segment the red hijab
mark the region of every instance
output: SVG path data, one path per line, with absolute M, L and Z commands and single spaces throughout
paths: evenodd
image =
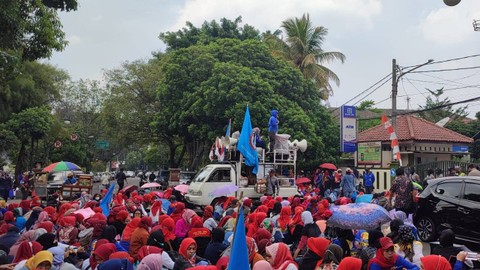
M 255 233 L 253 236 L 253 240 L 254 239 L 256 243 L 258 243 L 263 239 L 271 240 L 272 236 L 272 234 L 267 230 L 263 228 L 259 228 Z
M 139 227 L 140 221 L 141 223 L 141 218 L 138 217 L 133 219 L 128 223 L 123 232 L 122 239 L 122 240 L 126 241 L 130 240 L 131 237 L 136 228 Z
M 280 215 L 277 222 L 278 222 L 278 227 L 283 231 L 285 231 L 286 230 L 291 218 L 291 208 L 288 206 L 283 206 L 281 210 Z
M 302 223 L 301 215 L 304 211 L 304 208 L 300 206 L 296 206 L 298 207 L 295 207 L 295 211 L 294 215 L 289 224 L 290 229 L 293 234 L 293 230 L 294 231 L 296 225 L 302 225 L 303 227 L 303 221 Z
M 329 244 L 330 244 L 330 240 L 327 239 L 323 237 L 317 237 L 315 238 L 309 238 L 307 241 L 307 246 L 309 250 L 310 250 L 322 258 L 324 257 Z
M 114 259 L 126 259 L 130 261 L 132 263 L 134 263 L 134 258 L 130 256 L 128 252 L 122 251 L 118 252 L 115 252 L 109 255 L 109 260 Z
M 209 205 L 205 207 L 204 210 L 202 217 L 203 221 L 205 221 L 209 218 L 213 217 L 213 212 L 214 210 L 212 206 L 210 205 Z
M 337 270 L 361 270 L 362 268 L 362 260 L 358 258 L 352 257 L 346 257 L 341 260 L 339 265 L 338 266 Z M 432 270 L 434 269 L 436 268 L 432 268 Z
M 140 261 L 145 257 L 151 254 L 160 254 L 164 251 L 160 248 L 155 246 L 151 246 L 145 245 L 140 248 L 137 255 Z
M 35 241 L 25 241 L 20 244 L 15 256 L 13 263 L 19 263 L 20 261 L 29 259 L 35 255 L 37 253 L 43 249 L 43 246 L 39 243 Z
M 175 224 L 173 219 L 167 216 L 167 218 L 165 218 L 161 224 L 162 225 L 162 229 L 161 229 L 164 235 L 165 239 L 165 241 L 173 241 L 176 237 L 174 233 Z
M 177 202 L 175 208 L 175 209 L 171 215 L 171 217 L 174 221 L 175 223 L 180 219 L 182 218 L 182 215 L 185 209 L 185 204 L 181 202 Z
M 289 249 L 287 245 L 283 243 L 275 243 L 265 248 L 267 252 L 272 257 L 273 263 L 272 267 L 276 270 L 284 270 L 287 268 L 289 264 L 296 264 L 293 260 L 292 256 Z
M 439 255 L 427 255 L 429 256 L 425 256 L 420 259 L 425 270 L 451 270 L 452 268 L 450 264 L 447 259 Z
M 188 258 L 187 255 L 187 250 L 192 244 L 196 246 L 194 247 L 197 247 L 197 245 L 194 239 L 188 237 L 184 239 L 183 240 L 180 245 L 179 250 L 179 255 L 180 255 L 190 262 L 193 265 L 191 266 L 195 266 L 195 263 L 196 259 L 194 255 L 193 258 Z
M 376 252 L 376 256 L 369 261 L 368 269 L 370 269 L 370 264 L 374 263 L 378 264 L 381 268 L 388 269 L 392 268 L 394 266 L 398 256 L 396 253 L 393 253 L 392 259 L 388 260 L 386 259 L 383 253 L 387 248 L 393 247 L 393 243 L 391 239 L 388 237 L 383 237 L 379 239 L 379 242 L 382 248 L 378 248 Z
M 99 258 L 103 261 L 105 261 L 109 260 L 109 256 L 114 253 L 118 251 L 117 250 L 114 244 L 110 243 L 101 244 L 100 246 L 97 242 L 93 254 L 90 258 L 90 265 L 91 269 L 95 269 L 97 265 L 97 259 L 95 258 Z
M 154 216 L 158 215 L 156 214 L 161 214 L 162 205 L 162 201 L 160 200 L 158 200 L 154 202 L 151 208 L 151 214 Z
M 51 233 L 53 232 L 54 224 L 50 221 L 45 221 L 41 223 L 40 223 L 37 228 L 43 228 L 48 232 L 46 233 Z
M 261 205 L 257 207 L 255 211 L 257 213 L 259 212 L 268 213 L 269 208 L 267 208 L 269 207 L 265 205 Z M 272 207 L 273 209 L 273 206 Z
M 252 263 L 255 256 L 257 254 L 256 249 L 255 243 L 254 239 L 250 237 L 246 237 L 247 247 L 249 259 L 249 262 Z

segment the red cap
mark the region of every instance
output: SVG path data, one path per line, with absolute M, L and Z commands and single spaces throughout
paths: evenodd
M 379 242 L 381 246 L 384 250 L 394 246 L 394 244 L 392 240 L 388 237 L 383 237 L 379 239 Z

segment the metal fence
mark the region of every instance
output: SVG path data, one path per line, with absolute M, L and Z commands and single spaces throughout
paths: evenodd
M 469 164 L 471 164 L 478 165 L 478 164 L 466 162 L 454 161 L 436 161 L 438 162 L 434 162 L 416 165 L 415 168 L 416 173 L 420 176 L 420 179 L 424 179 L 427 175 L 427 171 L 430 169 L 433 169 L 436 177 L 438 177 L 439 172 L 441 169 L 441 172 L 445 177 L 448 173 L 448 169 L 453 168 L 457 166 L 459 166 L 464 173 L 468 175 L 468 171 L 467 169 Z

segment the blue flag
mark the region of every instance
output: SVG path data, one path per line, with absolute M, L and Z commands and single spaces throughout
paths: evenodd
M 244 213 L 243 206 L 241 206 L 238 214 L 238 218 L 234 233 L 232 251 L 231 249 L 230 261 L 228 265 L 228 270 L 241 270 L 250 269 L 249 262 L 248 250 L 247 246 L 244 219 Z
M 240 152 L 244 157 L 245 160 L 245 164 L 254 168 L 252 173 L 257 174 L 259 162 L 258 159 L 258 154 L 256 150 L 255 139 L 255 135 L 253 134 L 252 127 L 249 110 L 248 105 L 246 109 L 243 125 L 237 147 Z
M 228 138 L 230 137 L 231 131 L 231 119 L 229 119 L 229 120 L 226 133 L 225 137 Z
M 107 218 L 108 216 L 110 211 L 110 207 L 109 206 L 113 197 L 113 193 L 115 186 L 116 185 L 112 182 L 110 185 L 109 189 L 105 196 L 100 202 L 100 207 L 102 208 L 102 212 Z

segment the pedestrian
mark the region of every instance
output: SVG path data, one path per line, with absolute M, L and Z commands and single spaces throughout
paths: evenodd
M 278 179 L 275 174 L 275 172 L 272 168 L 269 172 L 269 174 L 267 177 L 267 190 L 266 195 L 269 196 L 278 196 L 280 187 Z
M 372 194 L 374 187 L 375 177 L 370 168 L 366 168 L 366 170 L 363 175 L 363 184 L 365 188 L 365 193 L 368 194 Z
M 10 191 L 12 188 L 12 181 L 10 177 L 6 172 L 2 171 L 0 171 L 0 197 L 1 197 L 7 202 L 10 196 Z
M 468 176 L 480 176 L 480 171 L 476 168 L 474 164 L 469 164 L 468 167 Z
M 278 111 L 276 110 L 272 110 L 271 112 L 271 116 L 269 120 L 268 126 L 269 146 L 269 152 L 273 153 L 275 149 L 275 145 L 276 135 L 278 131 L 279 125 L 278 115 Z
M 351 198 L 353 198 L 352 197 L 356 191 L 355 186 L 355 180 L 351 169 L 347 167 L 346 174 L 342 176 L 340 184 L 340 188 L 342 192 L 344 197 Z
M 121 168 L 120 170 L 115 177 L 116 180 L 119 187 L 118 189 L 119 191 L 123 189 L 125 182 L 127 182 L 127 178 L 124 172 L 124 168 Z
M 412 181 L 407 177 L 406 177 L 404 172 L 404 168 L 398 168 L 396 171 L 397 178 L 394 181 L 390 190 L 390 204 L 398 211 L 404 211 L 407 215 L 413 213 L 414 204 L 413 200 L 414 188 Z M 393 198 L 395 199 L 393 204 Z

